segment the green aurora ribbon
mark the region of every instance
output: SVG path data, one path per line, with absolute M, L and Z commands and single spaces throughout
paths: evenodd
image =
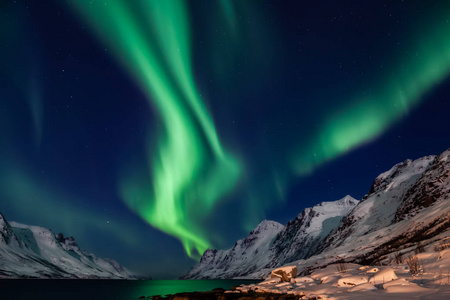
M 149 172 L 153 181 L 143 185 L 137 184 L 139 180 L 131 176 L 124 176 L 121 180 L 121 193 L 127 204 L 151 225 L 179 239 L 190 257 L 198 258 L 210 245 L 201 221 L 211 210 L 220 197 L 234 187 L 240 172 L 240 167 L 235 158 L 225 152 L 220 142 L 212 120 L 198 92 L 192 70 L 188 9 L 184 1 L 135 0 L 130 2 L 124 1 L 75 1 L 76 9 L 92 27 L 100 38 L 112 49 L 116 57 L 126 68 L 146 94 L 148 100 L 157 110 L 163 125 L 160 133 L 156 151 L 149 150 Z M 142 186 L 152 186 L 151 190 Z

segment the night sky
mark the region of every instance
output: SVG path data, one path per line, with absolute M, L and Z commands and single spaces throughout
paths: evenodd
M 18 1 L 2 0 L 0 6 L 0 211 L 9 220 L 46 227 L 76 238 L 80 247 L 99 256 L 112 258 L 134 271 L 157 278 L 175 278 L 184 274 L 207 248 L 229 248 L 265 218 L 285 223 L 306 207 L 351 195 L 359 200 L 367 193 L 374 178 L 399 162 L 441 152 L 450 147 L 450 3 L 446 1 L 230 1 L 226 0 L 102 1 Z

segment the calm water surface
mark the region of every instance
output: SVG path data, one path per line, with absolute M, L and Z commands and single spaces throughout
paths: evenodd
M 215 288 L 222 288 L 227 289 L 240 284 L 247 284 L 260 282 L 261 281 L 243 280 L 145 280 L 137 281 L 115 280 L 13 280 L 5 279 L 0 281 L 0 299 L 62 299 L 66 300 L 79 299 L 137 299 L 142 296 L 164 295 L 182 292 L 205 291 L 211 290 Z

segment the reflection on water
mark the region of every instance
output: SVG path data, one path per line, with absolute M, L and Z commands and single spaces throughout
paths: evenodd
M 236 286 L 243 283 L 246 284 L 255 283 L 261 281 L 237 280 L 156 280 L 154 281 L 141 281 L 143 282 L 134 288 L 136 289 L 130 292 L 130 296 L 133 297 L 159 295 L 173 294 L 183 292 L 205 291 L 209 291 L 215 288 L 220 288 L 229 289 L 233 286 Z
M 137 299 L 142 296 L 165 295 L 183 292 L 206 291 L 216 288 L 220 288 L 229 289 L 242 283 L 246 284 L 255 283 L 261 281 L 239 280 L 146 280 L 138 281 L 116 280 L 19 280 L 5 279 L 0 281 L 0 299 L 62 299 L 66 300 L 85 299 Z

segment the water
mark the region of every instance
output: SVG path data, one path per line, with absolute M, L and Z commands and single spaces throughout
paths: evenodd
M 138 281 L 116 280 L 20 280 L 1 279 L 0 282 L 0 299 L 62 299 L 66 300 L 93 299 L 119 300 L 132 299 L 137 299 L 142 296 L 164 295 L 182 292 L 205 291 L 211 290 L 215 288 L 220 288 L 229 289 L 233 286 L 261 282 L 250 280 L 144 280 Z

